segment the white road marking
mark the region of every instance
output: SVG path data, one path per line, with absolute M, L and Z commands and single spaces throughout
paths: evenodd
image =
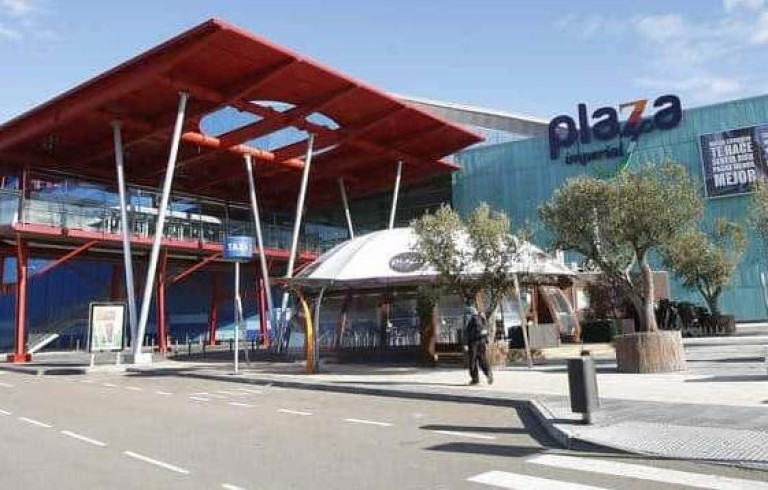
M 108 387 L 117 387 L 117 385 L 112 383 L 102 383 L 103 386 Z
M 233 485 L 232 484 L 224 483 L 223 485 L 222 483 L 222 488 L 226 490 L 245 490 L 244 488 Z
M 65 430 L 60 431 L 60 433 L 66 436 L 94 445 L 100 447 L 104 447 L 108 445 L 103 442 L 87 437 L 77 433 Z
M 256 406 L 254 405 L 245 403 L 235 402 L 229 402 L 229 405 L 241 407 L 249 408 L 253 408 Z
M 45 428 L 50 428 L 53 426 L 52 425 L 33 419 L 25 417 L 18 417 L 18 420 L 34 425 Z
M 8 388 L 12 388 L 15 386 L 13 385 L 8 383 L 2 382 L 0 382 L 0 387 Z
M 545 466 L 631 478 L 642 480 L 714 490 L 761 490 L 768 490 L 768 483 L 720 476 L 711 474 L 701 474 L 663 468 L 646 466 L 605 460 L 550 454 L 545 454 L 528 459 L 527 462 Z
M 124 451 L 123 454 L 130 457 L 174 472 L 182 474 L 189 474 L 188 470 L 148 457 L 131 451 Z
M 155 394 L 163 396 L 169 396 L 173 395 L 173 393 L 164 391 L 155 391 Z
M 81 380 L 81 383 L 88 384 L 93 384 L 94 382 L 94 380 L 90 380 L 86 379 L 85 380 Z
M 237 391 L 254 394 L 263 394 L 263 391 L 264 390 L 239 388 L 239 389 L 235 390 Z
M 282 408 L 277 410 L 279 413 L 294 414 L 292 415 L 308 416 L 312 415 L 312 413 L 304 411 L 291 410 L 289 409 Z
M 348 418 L 343 420 L 347 421 L 346 422 L 371 425 L 386 427 L 390 427 L 394 424 L 389 423 L 363 419 Z
M 189 396 L 189 399 L 192 400 L 203 402 L 206 402 L 211 401 L 207 398 L 206 398 L 195 396 Z
M 225 395 L 234 396 L 242 396 L 242 394 L 241 393 L 237 393 L 230 391 L 219 390 L 217 393 Z
M 468 478 L 468 481 L 511 490 L 607 490 L 605 488 L 578 484 L 570 482 L 547 479 L 500 471 L 491 471 Z
M 7 410 L 0 409 L 0 415 L 5 416 L 9 416 L 13 414 L 9 411 L 5 411 Z
M 491 440 L 495 440 L 497 437 L 493 436 L 468 432 L 455 431 L 443 430 L 431 430 L 430 432 L 438 434 L 476 439 Z
M 140 387 L 132 386 L 126 386 L 124 387 L 126 390 L 135 391 L 143 391 L 144 389 Z

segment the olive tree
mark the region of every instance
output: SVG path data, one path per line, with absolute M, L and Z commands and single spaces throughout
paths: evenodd
M 730 283 L 747 245 L 746 235 L 742 226 L 724 219 L 717 219 L 713 230 L 709 233 L 699 230 L 690 230 L 682 233 L 665 246 L 663 253 L 665 264 L 676 272 L 686 288 L 698 291 L 704 299 L 712 315 L 720 316 L 719 298 L 723 290 Z
M 513 278 L 508 274 L 519 253 L 518 239 L 510 234 L 510 221 L 504 212 L 494 211 L 486 204 L 481 204 L 471 214 L 468 219 L 462 220 L 458 213 L 449 206 L 443 205 L 433 213 L 425 215 L 412 223 L 417 237 L 416 251 L 421 254 L 426 264 L 435 268 L 438 274 L 436 288 L 446 292 L 459 295 L 466 305 L 481 306 L 487 317 L 493 313 L 504 295 L 513 285 Z M 487 304 L 478 305 L 476 299 L 482 295 L 488 298 Z
M 615 287 L 632 302 L 638 314 L 642 331 L 656 331 L 657 327 L 654 312 L 654 289 L 649 254 L 660 250 L 682 232 L 692 227 L 702 213 L 703 202 L 685 167 L 666 161 L 658 164 L 646 164 L 633 171 L 623 172 L 608 180 L 585 176 L 569 179 L 540 209 L 540 215 L 546 230 L 552 235 L 554 247 L 579 253 L 596 266 Z
M 755 190 L 751 204 L 751 212 L 750 221 L 762 239 L 764 243 L 768 245 L 768 184 L 762 181 L 758 181 L 755 186 Z

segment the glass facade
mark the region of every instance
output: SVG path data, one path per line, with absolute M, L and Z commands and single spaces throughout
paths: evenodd
M 22 194 L 18 188 L 19 178 L 6 179 L 6 186 L 0 190 L 0 225 L 25 224 L 84 231 L 102 235 L 119 235 L 122 229 L 117 191 L 109 186 L 64 176 L 30 173 L 28 177 L 27 192 Z M 250 207 L 244 204 L 234 204 L 197 197 L 173 194 L 170 201 L 169 211 L 164 230 L 164 239 L 176 241 L 220 244 L 226 234 L 254 234 Z M 143 239 L 153 237 L 161 195 L 158 190 L 128 187 L 128 225 L 132 236 Z M 304 225 L 299 244 L 300 251 L 323 252 L 346 238 L 346 229 L 322 223 L 309 222 Z M 293 217 L 267 212 L 261 212 L 265 247 L 285 250 L 290 248 Z

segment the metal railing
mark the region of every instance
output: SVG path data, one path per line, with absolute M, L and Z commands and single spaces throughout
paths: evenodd
M 2 191 L 0 195 L 0 224 L 22 223 L 81 230 L 108 235 L 120 235 L 122 226 L 118 207 L 96 203 L 90 204 L 76 203 L 30 198 L 24 198 L 19 217 L 18 192 Z M 227 234 L 255 235 L 252 222 L 221 218 L 204 214 L 176 211 L 171 210 L 164 226 L 164 238 L 171 240 L 221 244 Z M 156 225 L 157 209 L 148 207 L 130 206 L 128 214 L 130 232 L 133 237 L 148 239 L 152 237 Z M 322 252 L 347 239 L 342 233 L 324 236 L 320 233 L 304 233 L 300 238 L 299 249 L 303 251 Z M 262 224 L 265 247 L 285 250 L 290 247 L 292 231 L 291 227 L 272 224 Z

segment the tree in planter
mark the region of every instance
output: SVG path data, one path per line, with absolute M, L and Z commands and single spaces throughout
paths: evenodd
M 704 299 L 712 316 L 717 319 L 720 315 L 719 298 L 723 290 L 731 281 L 733 275 L 746 249 L 747 242 L 744 228 L 737 224 L 723 219 L 718 219 L 712 232 L 708 233 L 698 230 L 692 230 L 682 233 L 675 239 L 665 246 L 663 253 L 665 263 L 681 278 L 685 287 L 699 292 Z
M 422 255 L 426 264 L 435 268 L 438 273 L 435 290 L 459 295 L 467 306 L 473 305 L 485 313 L 486 319 L 492 317 L 504 294 L 514 286 L 514 279 L 508 272 L 518 257 L 520 250 L 518 239 L 510 234 L 510 221 L 503 212 L 492 211 L 487 204 L 481 204 L 464 222 L 455 210 L 444 204 L 432 214 L 427 214 L 412 223 L 417 239 L 416 251 Z M 489 322 L 491 339 L 495 339 L 495 323 Z M 488 299 L 481 304 L 477 304 L 480 297 Z
M 647 164 L 632 172 L 623 172 L 609 180 L 601 180 L 591 177 L 577 177 L 566 182 L 540 209 L 540 215 L 557 248 L 577 252 L 596 265 L 610 284 L 631 301 L 638 313 L 641 332 L 656 332 L 657 328 L 654 312 L 654 292 L 652 272 L 648 259 L 650 253 L 660 250 L 682 232 L 692 227 L 702 213 L 703 201 L 685 168 L 669 161 L 658 164 Z M 617 359 L 622 370 L 658 370 L 681 369 L 682 360 L 670 359 L 666 366 L 663 359 L 658 359 L 655 366 L 641 366 L 641 358 L 627 359 L 624 364 L 617 349 Z M 680 347 L 674 357 L 683 355 Z

